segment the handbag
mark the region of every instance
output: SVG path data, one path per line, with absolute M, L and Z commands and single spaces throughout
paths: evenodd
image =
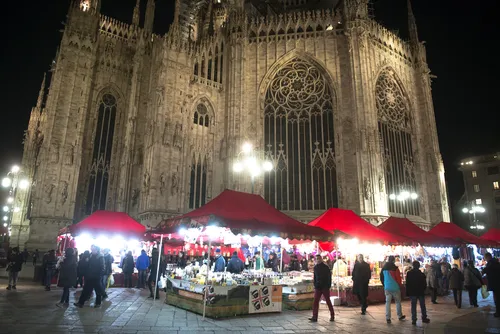
M 160 278 L 158 282 L 158 288 L 160 289 L 164 289 L 166 286 L 166 278 L 167 277 L 164 276 L 160 277 Z
M 114 276 L 112 273 L 109 277 L 108 283 L 108 287 L 110 286 L 114 286 L 115 283 Z
M 482 285 L 481 290 L 481 294 L 483 299 L 487 299 L 489 296 L 489 290 L 488 292 L 487 287 L 486 285 Z

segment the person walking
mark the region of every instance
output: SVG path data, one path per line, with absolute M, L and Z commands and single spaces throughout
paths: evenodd
M 495 311 L 494 316 L 498 318 L 500 315 L 499 311 L 500 295 L 500 263 L 498 259 L 492 257 L 491 253 L 488 252 L 484 254 L 484 258 L 487 263 L 482 273 L 486 274 L 488 291 L 492 291 L 495 305 Z
M 84 285 L 84 278 L 86 271 L 88 267 L 88 261 L 90 256 L 90 252 L 89 251 L 85 251 L 84 253 L 80 255 L 77 267 L 77 279 L 76 288 L 77 288 L 79 284 L 82 288 Z
M 91 253 L 88 259 L 88 266 L 86 269 L 84 279 L 84 286 L 78 302 L 74 303 L 74 305 L 81 308 L 91 295 L 93 290 L 94 290 L 96 294 L 96 298 L 94 306 L 95 308 L 99 308 L 101 305 L 101 299 L 104 293 L 101 282 L 101 278 L 105 270 L 105 264 L 103 256 L 100 253 L 100 247 L 93 245 L 91 247 Z
M 124 276 L 124 287 L 127 288 L 132 288 L 132 275 L 134 271 L 134 260 L 131 251 L 128 251 L 122 262 L 122 269 Z
M 104 274 L 101 279 L 101 283 L 103 287 L 104 294 L 102 298 L 104 299 L 108 298 L 107 291 L 106 293 L 109 284 L 109 280 L 111 275 L 112 275 L 112 266 L 114 262 L 114 258 L 113 257 L 109 252 L 111 251 L 110 250 L 106 248 L 103 252 L 104 252 L 103 259 L 104 257 L 105 265 L 105 269 Z
M 146 279 L 147 275 L 147 269 L 149 268 L 150 262 L 148 255 L 147 255 L 145 250 L 141 250 L 141 255 L 137 258 L 136 263 L 136 267 L 138 271 L 138 282 L 136 288 L 141 289 L 145 288 Z
M 45 288 L 46 292 L 51 290 L 52 279 L 55 273 L 57 262 L 57 258 L 55 254 L 55 250 L 50 250 L 49 252 L 44 255 L 43 262 L 43 266 L 45 273 L 45 278 L 44 282 L 45 284 Z
M 452 290 L 454 298 L 455 304 L 459 309 L 461 308 L 462 300 L 462 292 L 464 281 L 464 276 L 462 272 L 458 269 L 458 265 L 457 264 L 453 264 L 451 269 L 448 274 L 447 280 L 449 284 L 449 288 Z
M 239 259 L 237 251 L 234 251 L 231 258 L 228 262 L 227 267 L 227 271 L 233 274 L 241 274 L 241 273 L 244 269 L 244 262 Z
M 411 304 L 412 324 L 416 326 L 417 318 L 417 301 L 419 301 L 421 311 L 422 315 L 422 323 L 429 323 L 430 321 L 427 315 L 426 307 L 425 302 L 425 292 L 427 285 L 426 279 L 426 275 L 420 271 L 420 262 L 415 260 L 412 264 L 412 269 L 407 273 L 406 278 L 406 293 L 409 298 L 410 296 Z
M 59 283 L 63 288 L 63 292 L 61 296 L 60 302 L 55 305 L 58 307 L 69 306 L 69 297 L 70 293 L 69 291 L 70 287 L 74 286 L 77 279 L 77 269 L 78 265 L 76 256 L 75 252 L 73 248 L 67 248 L 65 251 L 65 255 L 63 260 L 58 264 L 59 274 Z
M 474 260 L 469 260 L 464 270 L 464 284 L 469 294 L 470 305 L 474 307 L 478 307 L 478 302 L 477 297 L 478 289 L 480 289 L 482 285 L 482 278 L 480 273 L 477 268 L 474 267 Z
M 8 265 L 7 263 L 8 279 L 8 283 L 7 290 L 17 289 L 17 282 L 19 273 L 22 269 L 22 265 L 24 261 L 23 254 L 20 253 L 18 247 L 14 247 L 11 252 L 9 252 L 7 257 Z
M 288 271 L 301 271 L 301 266 L 298 260 L 297 255 L 293 254 L 291 257 L 290 262 L 288 266 Z
M 330 291 L 332 280 L 332 275 L 331 270 L 323 261 L 322 257 L 319 253 L 316 257 L 317 264 L 314 267 L 314 287 L 315 289 L 313 307 L 313 314 L 312 318 L 308 318 L 310 322 L 317 322 L 318 319 L 319 305 L 322 295 L 324 297 L 330 312 L 330 320 L 332 323 L 335 319 L 335 314 L 333 306 L 331 302 L 330 295 Z
M 407 317 L 402 313 L 401 298 L 401 274 L 399 268 L 395 264 L 395 256 L 389 256 L 388 260 L 385 264 L 380 274 L 380 280 L 384 286 L 384 290 L 386 298 L 386 319 L 387 323 L 391 323 L 391 302 L 393 298 L 396 304 L 396 308 L 398 319 L 401 321 Z
M 364 258 L 362 254 L 359 254 L 356 262 L 354 266 L 352 274 L 353 286 L 353 292 L 358 298 L 360 302 L 361 306 L 361 314 L 364 315 L 366 314 L 366 310 L 368 306 L 367 302 L 369 281 L 371 277 L 371 272 L 370 265 L 364 261 Z
M 147 282 L 148 288 L 150 292 L 150 296 L 147 298 L 154 298 L 155 296 L 153 292 L 152 283 L 155 282 L 156 295 L 156 299 L 159 299 L 159 292 L 158 283 L 156 280 L 158 269 L 159 252 L 157 248 L 154 248 L 152 252 L 152 258 L 150 268 L 149 277 Z M 164 275 L 165 270 L 165 266 L 162 260 L 160 259 L 159 273 L 158 277 Z
M 426 270 L 426 275 L 427 285 L 429 288 L 431 292 L 431 301 L 433 304 L 437 304 L 437 297 L 439 285 L 438 278 L 437 269 L 441 274 L 441 270 L 440 267 L 435 260 L 431 260 L 431 264 L 430 265 Z
M 33 254 L 33 258 L 32 256 L 33 262 L 33 267 L 35 267 L 38 259 L 39 257 L 39 251 L 37 248 Z

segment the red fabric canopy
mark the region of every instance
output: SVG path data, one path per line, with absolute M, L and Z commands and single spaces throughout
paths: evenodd
M 69 227 L 70 233 L 75 236 L 81 233 L 89 233 L 93 235 L 102 234 L 116 234 L 128 236 L 142 237 L 147 229 L 144 226 L 132 218 L 126 213 L 122 212 L 102 211 L 97 211 L 92 214 L 78 223 Z
M 431 246 L 450 246 L 457 245 L 457 242 L 441 237 L 431 234 L 423 230 L 406 218 L 389 217 L 388 219 L 378 226 L 378 228 L 386 232 L 387 232 L 403 236 L 413 241 L 422 245 Z
M 358 238 L 359 240 L 366 241 L 389 243 L 396 244 L 407 243 L 411 243 L 406 237 L 399 236 L 380 230 L 363 219 L 350 210 L 331 208 L 314 220 L 309 223 L 308 225 L 320 227 L 336 235 L 348 234 L 348 236 Z
M 478 246 L 491 246 L 492 242 L 480 238 L 464 230 L 456 225 L 452 223 L 445 222 L 441 222 L 430 230 L 429 233 L 441 237 L 450 239 L 461 244 L 474 244 Z
M 331 235 L 322 229 L 309 226 L 298 221 L 286 215 L 267 203 L 263 198 L 257 195 L 229 190 L 225 190 L 218 196 L 203 206 L 188 213 L 178 217 L 161 222 L 153 233 L 174 233 L 178 231 L 181 226 L 185 227 L 194 226 L 205 226 L 211 224 L 217 224 L 231 229 L 234 234 L 243 234 L 269 236 L 275 235 L 283 238 L 296 239 L 318 239 L 327 240 L 331 238 Z
M 485 240 L 499 242 L 500 244 L 500 229 L 496 228 L 490 228 L 486 233 L 481 236 L 481 238 Z

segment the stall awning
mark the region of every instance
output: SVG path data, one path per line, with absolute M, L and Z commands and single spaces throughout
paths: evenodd
M 481 236 L 482 239 L 490 241 L 494 241 L 500 243 L 500 229 L 496 228 L 490 228 L 486 233 Z
M 459 244 L 455 241 L 441 237 L 436 236 L 427 232 L 423 230 L 406 218 L 390 217 L 377 227 L 383 231 L 395 234 L 400 235 L 422 245 L 429 246 L 451 246 Z
M 145 226 L 144 226 L 135 220 L 126 213 L 122 212 L 105 211 L 101 210 L 95 212 L 78 223 L 74 225 L 69 226 L 69 232 L 74 236 L 83 233 L 88 233 L 95 236 L 100 235 L 118 235 L 139 237 L 143 236 L 146 230 Z
M 411 242 L 406 237 L 399 236 L 380 230 L 354 213 L 353 211 L 341 209 L 331 208 L 314 220 L 309 223 L 309 225 L 319 227 L 332 233 L 336 236 L 341 236 L 344 234 L 353 238 L 357 238 L 361 241 L 379 242 L 383 243 L 398 244 L 410 244 Z
M 437 236 L 450 239 L 461 244 L 474 244 L 478 246 L 491 246 L 492 242 L 480 238 L 468 232 L 463 229 L 452 223 L 446 222 L 441 222 L 431 229 L 429 232 L 430 233 Z
M 261 197 L 257 195 L 229 190 L 225 190 L 218 196 L 203 206 L 188 213 L 178 217 L 166 220 L 160 223 L 154 231 L 156 233 L 175 233 L 182 227 L 191 227 L 213 225 L 217 225 L 229 228 L 235 234 L 241 234 L 271 236 L 301 240 L 307 239 L 316 240 L 327 240 L 331 238 L 331 235 L 322 229 L 309 226 L 298 221 L 290 217 L 271 206 Z

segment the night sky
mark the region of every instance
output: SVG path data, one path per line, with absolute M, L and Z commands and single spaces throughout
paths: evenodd
M 497 16 L 498 12 L 495 0 L 483 0 L 474 2 L 462 0 L 413 0 L 413 8 L 419 30 L 419 38 L 426 42 L 429 67 L 437 78 L 433 80 L 433 96 L 441 149 L 445 165 L 451 205 L 460 198 L 463 192 L 462 174 L 456 170 L 460 159 L 468 156 L 500 151 L 500 136 L 498 116 L 498 85 L 497 81 L 500 76 L 495 43 L 499 32 Z M 62 36 L 61 32 L 70 1 L 66 0 L 36 1 L 5 0 L 3 6 L 4 17 L 2 21 L 4 34 L 1 64 L 1 106 L 4 126 L 0 132 L 0 172 L 3 176 L 13 164 L 21 162 L 23 133 L 27 127 L 31 108 L 35 105 L 44 71 L 48 70 Z M 407 19 L 406 0 L 374 0 L 375 18 L 391 30 L 398 31 L 403 38 L 407 38 Z M 130 23 L 136 0 L 103 0 L 102 13 Z M 174 0 L 157 0 L 155 32 L 164 34 L 173 18 Z

